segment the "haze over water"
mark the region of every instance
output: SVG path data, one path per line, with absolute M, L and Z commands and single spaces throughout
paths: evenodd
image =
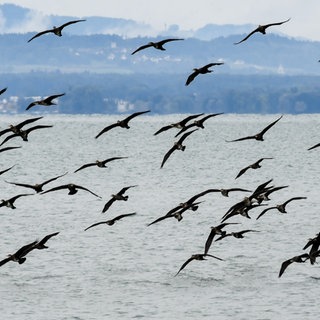
M 15 138 L 3 146 L 22 146 L 22 148 L 1 153 L 1 170 L 15 164 L 14 168 L 0 177 L 1 198 L 6 199 L 20 193 L 33 193 L 33 191 L 6 183 L 5 181 L 34 184 L 67 172 L 65 176 L 47 185 L 45 189 L 68 183 L 79 184 L 100 195 L 102 200 L 82 190 L 70 197 L 65 190 L 24 197 L 16 201 L 16 210 L 0 207 L 1 223 L 0 260 L 27 243 L 57 231 L 61 233 L 47 242 L 49 249 L 32 251 L 23 265 L 11 262 L 1 267 L 0 306 L 3 319 L 133 319 L 137 318 L 156 319 L 306 319 L 317 318 L 320 270 L 318 265 L 292 263 L 279 280 L 278 275 L 282 261 L 301 254 L 307 241 L 319 232 L 319 149 L 306 150 L 319 142 L 320 118 L 319 114 L 294 116 L 285 114 L 281 120 L 265 134 L 265 142 L 245 141 L 230 143 L 226 141 L 257 133 L 268 124 L 277 119 L 280 115 L 220 115 L 205 122 L 205 129 L 200 129 L 185 140 L 186 150 L 174 152 L 162 168 L 160 166 L 163 156 L 177 139 L 175 129 L 153 136 L 160 127 L 180 120 L 187 115 L 154 116 L 150 114 L 132 119 L 129 130 L 116 128 L 94 140 L 95 135 L 106 126 L 126 116 L 80 116 L 46 115 L 37 123 L 54 125 L 54 127 L 31 133 L 27 143 Z M 273 186 L 290 186 L 272 194 L 268 206 L 276 205 L 296 196 L 307 196 L 306 200 L 292 201 L 287 207 L 287 215 L 271 210 L 260 219 L 256 220 L 263 207 L 250 211 L 251 220 L 238 215 L 227 221 L 240 224 L 226 227 L 227 232 L 253 229 L 260 232 L 246 234 L 244 239 L 227 238 L 213 244 L 209 252 L 225 260 L 192 261 L 178 276 L 174 276 L 184 262 L 193 254 L 202 252 L 211 227 L 219 224 L 222 216 L 235 203 L 242 200 L 246 193 L 234 192 L 227 198 L 218 193 L 211 193 L 201 198 L 202 202 L 196 212 L 186 211 L 181 222 L 170 218 L 148 227 L 148 223 L 163 215 L 178 204 L 207 189 L 239 187 L 252 190 L 271 178 Z M 127 191 L 128 201 L 116 201 L 104 215 L 101 210 L 112 194 L 129 185 L 138 185 Z M 112 162 L 104 169 L 93 167 L 74 173 L 81 165 L 115 156 L 125 156 L 129 158 Z M 112 226 L 103 225 L 84 231 L 91 224 L 129 212 L 137 212 L 136 216 L 125 218 Z M 262 162 L 262 168 L 248 171 L 235 181 L 238 171 L 262 157 L 271 157 L 275 159 Z M 0 129 L 27 119 L 25 115 L 0 117 Z

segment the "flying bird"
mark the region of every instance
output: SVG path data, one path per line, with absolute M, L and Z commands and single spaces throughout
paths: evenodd
M 0 132 L 0 136 L 1 136 L 6 133 L 11 132 L 15 133 L 19 133 L 23 126 L 27 125 L 28 124 L 36 121 L 43 118 L 44 117 L 36 117 L 38 118 L 33 118 L 27 119 L 22 122 L 15 125 L 10 124 L 8 128 L 1 131 Z
M 211 230 L 209 235 L 206 241 L 205 246 L 204 254 L 207 254 L 209 250 L 215 236 L 218 235 L 222 236 L 227 234 L 227 232 L 223 230 L 222 230 L 225 226 L 235 224 L 239 224 L 237 223 L 223 223 L 217 226 L 211 227 Z
M 28 244 L 22 247 L 14 253 L 13 254 L 9 254 L 8 257 L 0 261 L 0 267 L 6 263 L 10 261 L 18 262 L 19 264 L 23 264 L 26 260 L 25 256 L 36 247 L 34 246 L 37 244 L 37 240 L 33 242 Z
M 220 237 L 215 240 L 215 241 L 219 241 L 226 237 L 231 236 L 236 237 L 234 238 L 240 239 L 244 238 L 244 234 L 248 232 L 258 232 L 260 231 L 252 230 L 244 230 L 237 232 L 225 233 L 220 236 Z
M 268 208 L 262 211 L 256 219 L 258 220 L 258 219 L 268 211 L 273 209 L 277 209 L 280 213 L 287 213 L 286 209 L 286 205 L 290 202 L 294 200 L 308 199 L 306 198 L 308 197 L 294 197 L 290 199 L 281 204 L 274 206 Z
M 18 195 L 17 195 L 11 198 L 6 200 L 2 199 L 1 198 L 0 207 L 1 207 L 5 206 L 12 209 L 16 209 L 15 205 L 14 204 L 15 201 L 19 198 L 23 196 L 33 195 L 31 194 L 20 194 Z
M 280 278 L 289 265 L 295 262 L 298 263 L 303 263 L 310 258 L 308 253 L 306 253 L 296 256 L 293 257 L 287 260 L 282 263 L 278 277 Z
M 274 159 L 272 158 L 262 158 L 260 159 L 254 163 L 240 170 L 238 174 L 235 179 L 239 178 L 241 176 L 249 169 L 256 169 L 261 168 L 261 165 L 260 164 L 263 160 L 268 159 Z
M 34 106 L 39 105 L 44 106 L 48 106 L 55 105 L 57 104 L 52 101 L 53 100 L 57 98 L 65 95 L 65 93 L 61 93 L 63 94 L 59 94 L 48 96 L 47 98 L 30 103 L 26 109 L 27 110 L 28 110 Z
M 143 50 L 150 47 L 154 47 L 156 49 L 164 51 L 167 50 L 162 46 L 168 42 L 175 41 L 183 40 L 185 39 L 173 38 L 171 39 L 166 39 L 156 42 L 149 42 L 148 44 L 141 46 L 131 53 L 131 55 L 132 55 L 139 51 Z
M 34 248 L 36 249 L 43 250 L 41 249 L 46 249 L 49 247 L 45 245 L 47 244 L 46 243 L 50 238 L 59 234 L 59 232 L 57 232 L 47 235 L 38 242 L 35 244 Z
M 136 214 L 134 211 L 133 213 L 123 214 L 118 216 L 114 218 L 109 220 L 96 223 L 93 224 L 88 227 L 83 231 L 85 231 L 91 228 L 99 225 L 104 224 L 111 226 L 112 225 L 117 221 L 125 217 L 134 215 Z
M 212 73 L 211 72 L 213 71 L 208 69 L 213 66 L 225 64 L 223 62 L 219 62 L 217 63 L 210 63 L 202 67 L 198 68 L 194 68 L 193 70 L 194 72 L 189 75 L 186 81 L 185 85 L 188 86 L 195 78 L 197 76 L 200 74 Z
M 158 130 L 158 131 L 154 133 L 154 135 L 158 135 L 158 134 L 173 128 L 177 128 L 180 129 L 184 128 L 189 121 L 202 115 L 204 114 L 202 113 L 198 114 L 191 115 L 178 122 L 174 123 L 173 123 L 169 125 L 164 126 Z
M 100 136 L 110 130 L 116 127 L 119 127 L 128 129 L 130 128 L 128 124 L 130 120 L 136 117 L 137 116 L 150 112 L 150 110 L 146 110 L 148 111 L 137 112 L 132 114 L 126 118 L 122 120 L 117 121 L 117 122 L 106 127 L 98 133 L 95 138 L 97 139 Z
M 264 137 L 263 137 L 266 132 L 279 121 L 282 117 L 282 114 L 278 119 L 273 122 L 263 129 L 263 130 L 256 134 L 251 136 L 248 136 L 241 138 L 229 141 L 226 142 L 233 142 L 246 140 L 250 139 L 254 139 L 258 141 L 264 141 Z
M 64 28 L 69 25 L 72 24 L 84 21 L 87 21 L 83 19 L 79 19 L 81 20 L 76 20 L 70 21 L 58 27 L 55 27 L 55 26 L 51 29 L 46 30 L 38 33 L 35 35 L 30 39 L 27 41 L 29 42 L 38 37 L 43 35 L 47 33 L 52 33 L 60 37 L 62 36 L 62 32 L 63 28 Z
M 18 133 L 14 133 L 8 136 L 4 139 L 0 145 L 0 146 L 2 145 L 13 138 L 20 136 L 21 137 L 23 141 L 28 141 L 28 137 L 29 133 L 35 130 L 47 128 L 50 128 L 54 126 L 52 125 L 39 125 L 23 130 L 21 129 Z
M 189 259 L 185 261 L 178 271 L 175 276 L 177 276 L 191 261 L 196 260 L 200 261 L 205 260 L 206 260 L 205 257 L 211 257 L 222 261 L 224 260 L 220 258 L 213 255 L 207 254 L 193 254 Z
M 59 178 L 62 177 L 68 173 L 63 173 L 65 174 L 60 175 L 45 181 L 41 183 L 35 184 L 34 185 L 21 183 L 10 182 L 6 181 L 7 183 L 27 188 L 30 188 L 36 191 L 36 193 L 39 193 L 43 191 L 43 186 L 53 181 L 54 181 Z
M 320 146 L 320 143 L 317 144 L 307 149 L 310 150 L 311 150 Z
M 137 187 L 134 185 L 132 186 L 130 186 L 122 188 L 117 194 L 113 194 L 111 195 L 111 199 L 105 204 L 103 208 L 102 213 L 105 213 L 115 201 L 127 201 L 128 199 L 128 195 L 124 196 L 124 193 L 129 189 L 133 187 Z
M 203 129 L 204 129 L 204 122 L 210 118 L 213 117 L 223 114 L 224 113 L 214 113 L 216 114 L 211 114 L 207 115 L 200 119 L 194 120 L 194 122 L 183 127 L 175 136 L 176 137 L 185 131 L 193 127 L 197 127 Z
M 290 18 L 286 20 L 281 22 L 267 24 L 265 25 L 260 25 L 254 30 L 250 33 L 244 38 L 240 41 L 233 44 L 239 44 L 245 41 L 254 34 L 254 33 L 259 32 L 263 34 L 266 34 L 266 29 L 271 26 L 282 25 L 282 24 L 287 22 L 291 19 Z
M 96 160 L 95 162 L 82 165 L 81 167 L 74 171 L 74 173 L 75 173 L 88 167 L 95 166 L 99 167 L 100 168 L 104 168 L 108 167 L 106 165 L 107 163 L 115 160 L 129 158 L 127 157 L 113 157 L 102 161 Z
M 313 238 L 309 239 L 307 243 L 303 248 L 303 250 L 304 250 L 311 246 L 311 248 L 309 252 L 310 259 L 310 263 L 313 264 L 315 263 L 315 259 L 314 254 L 319 251 L 320 241 L 320 233 L 319 233 Z
M 42 194 L 44 194 L 50 192 L 64 189 L 68 189 L 69 190 L 68 195 L 73 195 L 77 193 L 78 191 L 78 189 L 86 191 L 99 198 L 102 198 L 88 189 L 84 187 L 74 184 L 65 184 L 67 185 L 63 185 L 52 188 L 41 193 Z
M 165 163 L 171 155 L 175 150 L 179 150 L 184 151 L 186 147 L 182 144 L 185 139 L 192 133 L 198 130 L 199 129 L 194 129 L 194 130 L 187 132 L 176 142 L 174 144 L 168 151 L 165 155 L 161 164 L 161 168 L 163 167 Z

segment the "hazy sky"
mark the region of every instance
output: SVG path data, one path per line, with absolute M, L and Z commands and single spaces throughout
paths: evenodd
M 320 31 L 318 26 L 320 19 L 320 0 L 201 0 L 195 1 L 181 0 L 64 0 L 0 0 L 0 3 L 11 3 L 18 4 L 25 7 L 35 9 L 47 14 L 51 14 L 68 15 L 80 17 L 87 16 L 101 16 L 131 19 L 149 24 L 161 30 L 172 24 L 178 24 L 182 30 L 197 29 L 209 23 L 220 24 L 242 24 L 246 23 L 259 24 L 264 24 L 281 21 L 291 18 L 290 22 L 280 27 L 282 32 L 291 36 L 308 38 L 320 41 Z

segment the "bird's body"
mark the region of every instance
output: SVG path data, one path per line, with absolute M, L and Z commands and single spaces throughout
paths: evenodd
M 65 174 L 60 175 L 45 181 L 41 183 L 30 185 L 32 184 L 28 184 L 20 183 L 10 182 L 6 181 L 6 182 L 14 185 L 32 189 L 38 193 L 39 193 L 43 191 L 43 186 L 53 181 L 54 181 L 59 178 L 62 177 L 68 173 L 63 173 Z
M 210 63 L 204 66 L 199 68 L 195 68 L 193 69 L 193 73 L 190 74 L 187 79 L 185 85 L 188 86 L 195 78 L 196 77 L 200 74 L 205 74 L 213 72 L 209 68 L 213 66 L 225 64 L 223 62 L 219 62 L 217 63 Z
M 101 160 L 96 160 L 96 161 L 91 163 L 85 164 L 80 167 L 76 170 L 73 172 L 75 173 L 79 171 L 89 167 L 96 166 L 100 168 L 107 168 L 106 164 L 109 162 L 116 160 L 128 158 L 126 157 L 113 157 L 105 160 L 99 161 Z
M 176 142 L 174 144 L 168 151 L 165 155 L 162 161 L 160 169 L 161 168 L 163 167 L 165 163 L 171 155 L 175 150 L 179 150 L 184 151 L 186 147 L 182 144 L 185 139 L 192 133 L 195 131 L 199 130 L 198 129 L 194 129 L 194 130 L 187 132 Z
M 68 195 L 73 195 L 77 193 L 78 191 L 78 189 L 86 191 L 97 197 L 102 198 L 88 189 L 79 185 L 73 184 L 66 184 L 64 185 L 58 186 L 45 191 L 40 194 L 44 194 L 49 192 L 56 191 L 64 189 L 68 189 L 69 190 Z
M 271 26 L 282 25 L 282 24 L 287 22 L 291 19 L 287 19 L 287 20 L 275 23 L 272 23 L 264 25 L 260 25 L 255 29 L 251 32 L 244 38 L 240 41 L 233 44 L 239 44 L 245 41 L 255 33 L 260 32 L 258 33 L 265 34 L 266 34 L 266 29 L 270 27 Z
M 270 124 L 261 131 L 258 133 L 254 135 L 250 136 L 248 136 L 241 138 L 229 141 L 226 142 L 232 142 L 241 141 L 245 140 L 252 139 L 259 141 L 264 141 L 264 137 L 263 137 L 266 132 L 279 121 L 282 117 L 281 115 L 279 118 Z
M 241 176 L 249 169 L 256 169 L 261 168 L 261 165 L 260 164 L 263 160 L 268 159 L 274 159 L 272 158 L 260 158 L 259 160 L 252 164 L 251 164 L 248 166 L 240 170 L 238 174 L 235 179 L 239 178 Z
M 205 260 L 206 257 L 211 257 L 222 261 L 224 260 L 220 258 L 209 254 L 193 254 L 189 259 L 185 261 L 178 271 L 175 276 L 177 276 L 191 261 L 196 260 L 200 261 Z
M 46 30 L 38 33 L 35 35 L 30 39 L 27 41 L 29 42 L 38 37 L 48 33 L 52 33 L 56 35 L 57 36 L 61 37 L 62 36 L 62 32 L 63 28 L 64 28 L 69 25 L 72 24 L 84 21 L 87 21 L 83 19 L 79 19 L 81 20 L 76 20 L 70 21 L 58 27 L 55 27 L 55 26 L 51 29 Z
M 128 124 L 130 120 L 136 117 L 137 116 L 150 112 L 150 110 L 145 111 L 139 112 L 134 113 L 122 120 L 117 121 L 117 122 L 106 127 L 98 133 L 99 134 L 95 136 L 96 139 L 103 134 L 116 127 L 118 127 L 128 129 L 130 128 Z
M 59 94 L 48 96 L 47 98 L 40 100 L 35 101 L 29 104 L 26 110 L 28 110 L 33 107 L 37 105 L 46 106 L 56 105 L 57 104 L 52 101 L 57 98 L 65 95 L 65 93 L 61 93 L 63 94 Z
M 169 38 L 171 39 L 166 39 L 156 42 L 149 42 L 148 44 L 141 46 L 131 53 L 131 55 L 132 55 L 139 51 L 143 50 L 147 48 L 152 47 L 159 50 L 163 51 L 167 50 L 162 46 L 168 42 L 175 41 L 183 40 L 185 39 L 173 38 Z
M 115 224 L 115 222 L 125 217 L 134 215 L 136 214 L 134 211 L 133 213 L 123 214 L 115 217 L 115 218 L 105 221 L 98 222 L 91 225 L 84 230 L 85 231 L 91 228 L 99 225 L 104 224 L 111 226 Z
M 124 193 L 129 189 L 133 187 L 137 187 L 134 185 L 126 187 L 125 187 L 121 189 L 118 193 L 114 194 L 111 195 L 111 199 L 105 204 L 102 210 L 102 213 L 105 213 L 115 201 L 126 201 L 128 200 L 128 196 L 126 195 L 125 197 Z

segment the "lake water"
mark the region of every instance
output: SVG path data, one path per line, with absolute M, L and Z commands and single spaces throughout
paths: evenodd
M 230 143 L 226 141 L 257 133 L 268 124 L 277 119 L 280 115 L 222 115 L 205 121 L 205 128 L 193 133 L 185 140 L 186 150 L 174 152 L 161 170 L 161 160 L 175 140 L 176 129 L 172 129 L 156 136 L 152 135 L 162 126 L 181 120 L 187 115 L 156 116 L 151 114 L 132 119 L 129 130 L 116 128 L 95 139 L 95 135 L 106 126 L 126 116 L 78 116 L 48 115 L 34 124 L 50 124 L 52 128 L 30 132 L 28 143 L 16 137 L 2 146 L 22 146 L 22 148 L 1 153 L 0 171 L 15 164 L 14 168 L 0 176 L 1 198 L 6 199 L 21 193 L 33 193 L 33 190 L 6 183 L 6 181 L 32 184 L 39 183 L 66 172 L 65 176 L 45 186 L 44 190 L 67 183 L 74 183 L 85 187 L 100 195 L 102 200 L 82 190 L 70 197 L 65 190 L 19 198 L 15 203 L 16 210 L 0 207 L 1 223 L 0 260 L 24 245 L 53 232 L 61 232 L 48 241 L 49 250 L 32 250 L 23 266 L 11 261 L 0 268 L 0 307 L 2 319 L 84 319 L 238 319 L 316 319 L 319 311 L 318 305 L 320 272 L 319 266 L 308 263 L 290 265 L 282 277 L 277 278 L 282 261 L 301 254 L 307 241 L 319 232 L 319 181 L 320 169 L 319 162 L 320 148 L 309 151 L 306 149 L 320 142 L 320 115 L 286 115 L 266 133 L 264 142 L 250 140 Z M 227 210 L 247 194 L 240 192 L 231 192 L 228 198 L 218 193 L 210 193 L 201 198 L 202 202 L 196 212 L 186 211 L 182 221 L 168 219 L 148 227 L 149 223 L 192 196 L 207 189 L 239 187 L 252 190 L 271 178 L 273 186 L 290 186 L 272 194 L 268 205 L 273 206 L 295 196 L 307 196 L 306 200 L 293 201 L 287 205 L 287 215 L 272 210 L 256 221 L 261 208 L 250 211 L 251 220 L 238 215 L 229 220 L 240 224 L 228 226 L 227 231 L 253 229 L 260 232 L 247 233 L 243 239 L 229 237 L 213 244 L 209 251 L 224 261 L 209 258 L 205 261 L 193 261 L 175 277 L 182 264 L 194 253 L 202 253 L 211 226 L 218 225 Z M 124 186 L 138 185 L 127 191 L 128 201 L 116 201 L 105 214 L 101 213 L 104 204 Z M 90 167 L 74 173 L 83 164 L 115 156 L 129 157 L 109 163 L 108 168 Z M 91 224 L 131 212 L 138 214 L 119 221 L 112 226 L 103 225 L 84 231 Z M 0 116 L 1 130 L 33 116 L 28 115 Z M 262 161 L 260 169 L 248 171 L 235 181 L 238 171 L 262 157 L 271 157 L 275 159 Z

